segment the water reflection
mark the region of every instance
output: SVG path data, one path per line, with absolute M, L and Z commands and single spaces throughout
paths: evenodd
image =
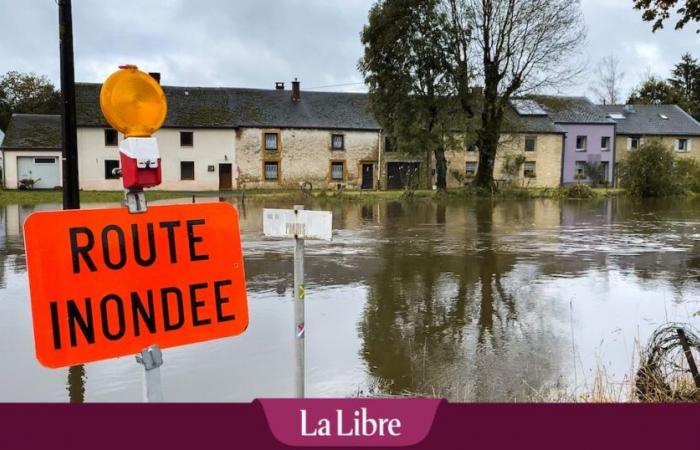
M 618 378 L 629 372 L 637 339 L 644 340 L 654 327 L 667 320 L 699 321 L 694 313 L 700 309 L 700 201 L 636 202 L 622 198 L 568 203 L 548 200 L 506 201 L 473 200 L 461 202 L 353 202 L 326 200 L 305 203 L 306 208 L 333 210 L 335 235 L 333 243 L 308 242 L 306 262 L 307 298 L 307 390 L 313 396 L 348 396 L 360 392 L 437 394 L 458 401 L 525 401 L 546 388 L 586 383 L 600 364 Z M 289 396 L 292 390 L 293 356 L 291 242 L 268 240 L 261 235 L 263 207 L 290 207 L 294 202 L 226 197 L 238 207 L 243 239 L 251 319 L 250 329 L 242 337 L 168 350 L 163 371 L 166 399 L 176 401 L 247 401 L 256 397 Z M 34 359 L 22 231 L 23 221 L 32 210 L 59 209 L 59 205 L 0 206 L 0 355 L 5 362 L 0 373 L 0 400 L 104 401 L 139 401 L 141 369 L 130 357 L 57 371 L 41 368 Z M 222 200 L 197 198 L 197 202 Z

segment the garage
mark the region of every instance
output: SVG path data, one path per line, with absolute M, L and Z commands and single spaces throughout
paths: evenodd
M 38 189 L 52 189 L 60 185 L 60 176 L 58 158 L 54 156 L 17 156 L 18 185 L 24 185 L 30 188 L 33 181 L 33 188 Z
M 387 162 L 387 189 L 403 189 L 410 185 L 412 188 L 416 188 L 419 180 L 420 172 L 420 162 L 403 161 L 399 162 Z

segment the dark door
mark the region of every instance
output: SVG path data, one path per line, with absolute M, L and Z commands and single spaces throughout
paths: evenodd
M 373 174 L 373 170 L 374 164 L 362 164 L 362 189 L 373 189 L 374 185 L 373 180 L 374 179 Z
M 402 189 L 410 185 L 416 187 L 418 180 L 420 167 L 420 163 L 412 162 L 389 162 L 387 165 L 387 189 Z
M 219 166 L 219 190 L 232 190 L 232 163 L 220 163 Z

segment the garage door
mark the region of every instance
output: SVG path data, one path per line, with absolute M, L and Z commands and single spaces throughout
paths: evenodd
M 18 175 L 18 180 L 30 179 L 35 181 L 34 188 L 43 189 L 50 189 L 60 185 L 58 157 L 51 157 L 38 156 L 34 157 L 17 157 Z

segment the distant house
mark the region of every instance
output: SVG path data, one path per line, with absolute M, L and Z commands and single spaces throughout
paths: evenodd
M 51 189 L 62 185 L 61 164 L 61 143 L 60 116 L 35 114 L 13 114 L 0 150 L 3 162 L 4 186 L 9 189 L 17 189 L 24 185 L 32 184 L 36 188 Z
M 617 125 L 616 152 L 615 162 L 623 161 L 630 152 L 636 149 L 649 139 L 657 139 L 674 150 L 680 157 L 692 157 L 700 161 L 700 124 L 677 105 L 606 105 L 599 107 L 606 112 L 607 117 L 615 121 Z
M 587 183 L 591 181 L 589 176 L 592 169 L 600 171 L 599 182 L 614 183 L 615 139 L 615 121 L 607 117 L 605 111 L 584 97 L 538 96 L 534 98 L 547 112 L 552 121 L 558 125 L 565 133 L 565 138 L 561 171 L 561 184 L 567 184 L 578 182 Z
M 564 132 L 538 104 L 529 100 L 515 100 L 506 108 L 498 152 L 494 169 L 494 178 L 499 182 L 535 187 L 557 187 L 560 182 L 562 151 Z M 477 146 L 466 146 L 447 152 L 448 165 L 448 186 L 456 186 L 460 184 L 454 175 L 455 170 L 463 170 L 466 176 L 465 181 L 470 182 L 478 168 L 479 155 Z M 513 179 L 504 173 L 503 165 L 510 156 L 524 156 L 524 161 Z

